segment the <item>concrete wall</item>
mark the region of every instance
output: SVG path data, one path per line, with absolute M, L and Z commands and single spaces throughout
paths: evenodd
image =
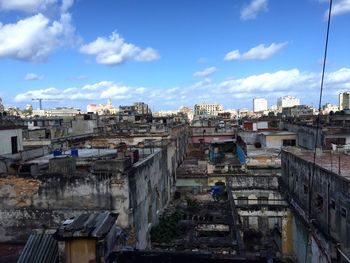
M 70 134 L 73 135 L 77 135 L 84 134 L 93 133 L 95 128 L 97 128 L 97 120 L 81 120 L 77 119 L 79 120 L 73 120 L 72 122 L 72 126 L 70 130 Z
M 296 140 L 298 136 L 294 135 L 265 135 L 261 134 L 260 137 L 260 142 L 263 147 L 270 148 L 281 149 L 283 145 L 283 140 Z
M 177 156 L 178 152 L 185 154 L 187 147 L 187 139 L 179 139 L 179 150 L 175 147 L 176 140 L 159 149 L 155 149 L 154 153 L 136 163 L 129 169 L 123 171 L 124 165 L 120 165 L 117 160 L 113 162 L 101 160 L 93 166 L 90 174 L 88 166 L 86 171 L 78 170 L 73 174 L 48 174 L 33 178 L 29 177 L 7 176 L 0 179 L 0 242 L 24 242 L 33 228 L 40 228 L 44 225 L 54 227 L 62 223 L 62 220 L 84 212 L 90 212 L 109 211 L 119 213 L 117 224 L 129 230 L 130 238 L 130 245 L 143 249 L 150 246 L 149 235 L 150 228 L 158 222 L 158 214 L 168 203 L 170 199 L 174 182 L 176 165 L 184 156 Z M 181 136 L 187 137 L 187 133 Z
M 312 163 L 308 162 L 289 152 L 282 151 L 282 174 L 283 184 L 290 195 L 300 208 L 302 213 L 308 214 L 310 208 L 312 218 L 315 218 L 315 224 L 325 235 L 329 235 L 340 243 L 342 250 L 350 257 L 350 204 L 349 200 L 350 196 L 350 181 L 344 177 L 324 169 L 316 165 L 312 185 L 309 180 L 313 172 L 313 167 Z M 311 206 L 309 209 L 309 198 L 311 198 Z
M 23 146 L 22 129 L 11 129 L 9 130 L 0 130 L 0 155 L 11 154 L 12 154 L 11 137 L 17 136 L 17 145 L 18 151 L 22 151 L 23 150 Z
M 233 190 L 238 189 L 261 189 L 265 190 L 274 189 L 278 189 L 279 183 L 279 176 L 272 176 L 264 175 L 266 176 L 256 175 L 238 175 L 230 177 L 230 182 L 229 182 Z

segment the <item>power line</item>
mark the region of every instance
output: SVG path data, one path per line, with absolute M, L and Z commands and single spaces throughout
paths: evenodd
M 313 183 L 314 176 L 316 163 L 317 147 L 319 134 L 320 124 L 320 114 L 322 102 L 323 89 L 324 85 L 324 81 L 325 71 L 327 56 L 329 37 L 330 26 L 332 7 L 332 0 L 330 0 L 329 4 L 329 8 L 327 26 L 327 30 L 326 37 L 324 54 L 323 61 L 322 73 L 320 89 L 319 102 L 319 106 L 318 108 L 319 112 L 316 118 L 316 133 L 314 145 L 313 166 L 311 175 L 309 175 L 309 188 L 308 209 L 308 223 L 310 228 L 311 226 L 311 207 Z M 307 262 L 308 247 L 309 245 L 307 242 L 306 247 L 305 260 L 303 261 Z M 308 243 L 309 241 L 309 232 L 308 230 L 307 241 Z

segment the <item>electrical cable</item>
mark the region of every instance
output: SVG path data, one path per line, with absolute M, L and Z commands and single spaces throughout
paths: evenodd
M 326 37 L 324 54 L 323 61 L 322 73 L 320 89 L 318 114 L 316 118 L 316 133 L 314 146 L 313 163 L 312 172 L 310 176 L 309 174 L 309 179 L 308 212 L 308 224 L 310 228 L 311 226 L 311 206 L 313 182 L 316 164 L 317 146 L 319 134 L 320 124 L 320 114 L 322 102 L 323 89 L 324 85 L 324 81 L 325 71 L 327 56 L 329 37 L 330 26 L 332 7 L 332 0 L 330 0 L 329 4 L 329 8 L 327 26 L 327 30 Z M 308 254 L 309 238 L 309 232 L 308 230 L 307 237 L 307 241 L 305 255 L 305 260 L 303 261 L 307 262 Z

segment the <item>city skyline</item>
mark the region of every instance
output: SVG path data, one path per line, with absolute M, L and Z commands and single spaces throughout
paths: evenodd
M 276 1 L 260 0 L 214 3 L 209 1 L 191 2 L 134 1 L 101 3 L 97 1 L 48 0 L 6 1 L 0 0 L 0 11 L 2 15 L 0 27 L 0 60 L 1 70 L 0 96 L 6 106 L 24 106 L 29 103 L 38 108 L 33 98 L 51 99 L 43 102 L 46 107 L 74 106 L 83 109 L 90 103 L 103 103 L 111 97 L 115 105 L 129 104 L 135 101 L 144 101 L 157 111 L 178 108 L 182 105 L 193 105 L 202 101 L 219 102 L 226 108 L 252 108 L 251 100 L 255 97 L 266 97 L 270 106 L 274 104 L 279 96 L 290 95 L 300 97 L 302 104 L 317 105 L 326 24 L 325 15 L 328 8 L 327 2 L 314 0 L 282 3 Z M 350 38 L 345 29 L 350 20 L 349 0 L 334 1 L 323 103 L 338 104 L 339 93 L 350 89 L 350 70 L 348 49 Z M 91 17 L 92 12 L 99 14 Z

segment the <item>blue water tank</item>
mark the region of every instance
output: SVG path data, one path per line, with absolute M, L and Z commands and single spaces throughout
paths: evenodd
M 62 155 L 62 151 L 59 149 L 55 149 L 53 152 L 53 156 L 56 157 Z
M 71 149 L 71 156 L 78 156 L 78 149 Z

